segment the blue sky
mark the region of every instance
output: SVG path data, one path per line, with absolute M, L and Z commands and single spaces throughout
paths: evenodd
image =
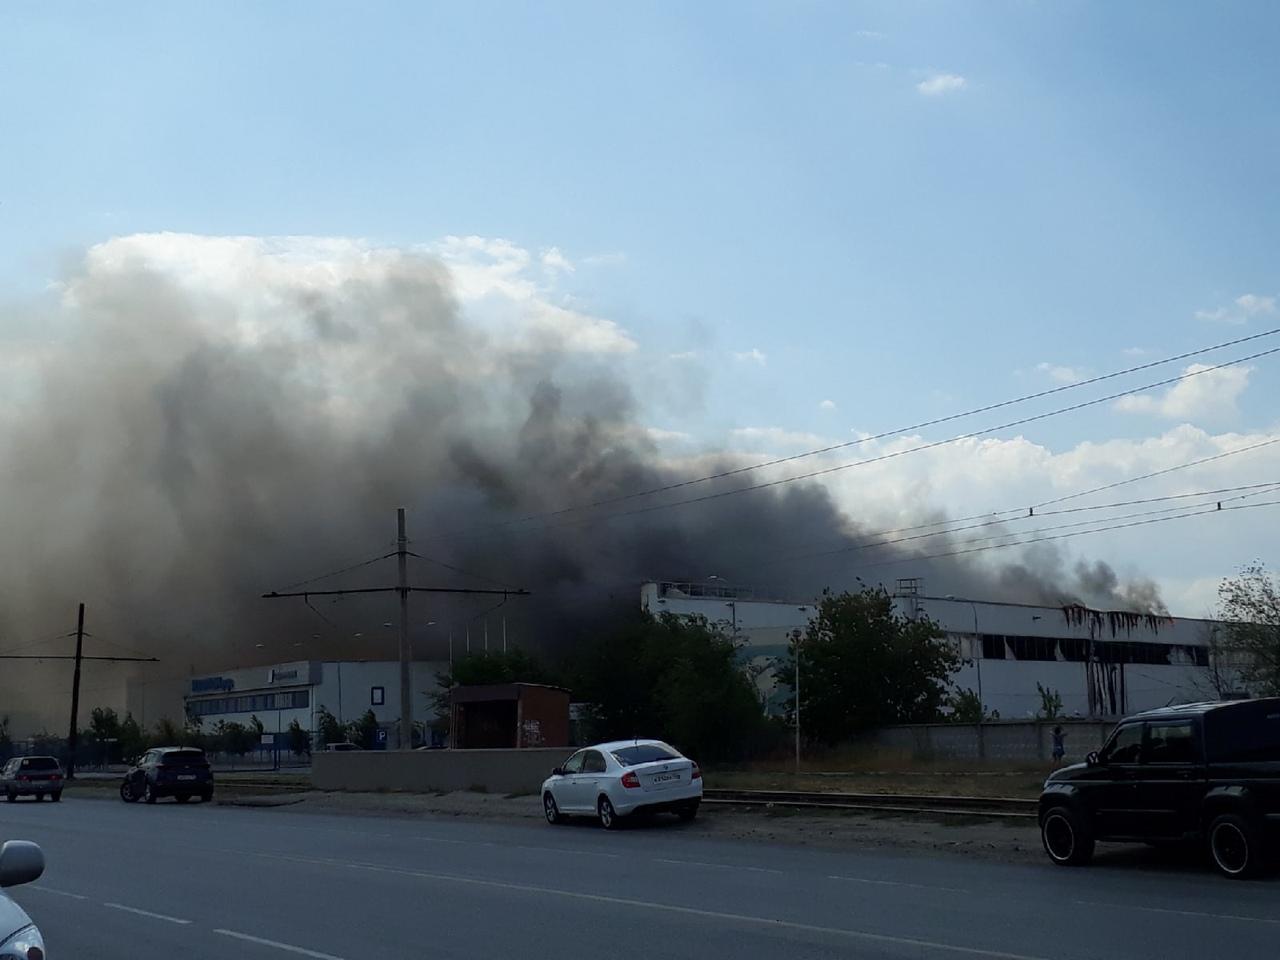
M 792 452 L 781 432 L 835 439 L 891 427 L 1277 325 L 1280 138 L 1279 6 L 1269 3 L 875 3 L 535 4 L 283 3 L 6 4 L 0 12 L 0 284 L 10 300 L 37 296 L 66 264 L 111 237 L 166 231 L 206 235 L 353 237 L 388 246 L 430 244 L 450 235 L 504 238 L 531 252 L 557 248 L 577 269 L 560 274 L 553 296 L 624 328 L 639 346 L 630 362 L 653 424 L 716 446 L 736 429 L 775 430 L 760 452 Z M 1212 436 L 1274 430 L 1279 396 L 1273 359 L 1260 361 L 1232 404 L 1175 404 L 1166 413 L 1104 409 L 1028 429 L 1028 438 L 1057 455 L 1106 439 L 1142 444 L 1186 422 Z M 663 402 L 671 354 L 690 354 L 702 401 Z M 983 491 L 950 494 L 936 478 L 931 490 L 944 507 L 958 507 Z M 1247 547 L 1231 544 L 1201 574 L 1210 576 Z

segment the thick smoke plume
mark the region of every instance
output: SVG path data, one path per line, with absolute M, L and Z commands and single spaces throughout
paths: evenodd
M 798 597 L 901 576 L 924 576 L 930 591 L 1028 602 L 1082 600 L 1096 606 L 1160 608 L 1153 585 L 1124 585 L 1104 563 L 1070 569 L 1056 551 L 1033 553 L 1005 566 L 941 561 L 865 568 L 866 551 L 792 563 L 784 559 L 809 547 L 865 541 L 856 518 L 843 516 L 822 486 L 799 483 L 672 509 L 604 519 L 662 498 L 521 522 L 525 518 L 690 478 L 663 457 L 643 427 L 635 398 L 610 350 L 627 341 L 613 326 L 543 304 L 518 324 L 481 324 L 463 316 L 454 273 L 429 255 L 342 248 L 299 255 L 250 242 L 158 237 L 95 247 L 65 284 L 57 313 L 33 318 L 56 333 L 28 364 L 0 428 L 4 536 L 0 556 L 0 648 L 68 630 L 78 601 L 86 601 L 99 654 L 125 646 L 161 657 L 167 675 L 288 659 L 395 656 L 392 597 L 265 601 L 258 595 L 393 550 L 395 507 L 408 507 L 415 583 L 483 588 L 528 587 L 531 599 L 414 597 L 417 656 L 442 657 L 451 631 L 456 647 L 500 644 L 501 630 L 525 644 L 549 649 L 571 644 L 638 604 L 638 584 L 644 578 L 703 579 L 712 574 Z M 1 713 L 34 701 L 63 699 L 70 671 L 0 662 Z M 313 589 L 390 584 L 396 574 L 392 560 L 312 583 Z M 672 493 L 674 500 L 744 484 L 740 477 Z M 158 264 L 154 251 L 177 246 L 184 255 Z M 699 474 L 740 461 L 699 461 Z M 30 649 L 67 652 L 66 641 Z M 886 546 L 875 559 L 907 557 Z

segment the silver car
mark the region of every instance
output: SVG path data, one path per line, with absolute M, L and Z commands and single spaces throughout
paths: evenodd
M 0 960 L 45 960 L 46 955 L 41 934 L 28 915 L 0 889 L 0 956 Z M 44 857 L 39 845 L 25 841 L 8 841 L 0 849 L 0 888 L 6 888 L 32 882 L 42 875 L 44 868 Z
M 0 786 L 9 802 L 15 801 L 18 796 L 34 796 L 38 802 L 48 794 L 54 802 L 60 801 L 64 785 L 64 772 L 57 758 L 45 756 L 12 757 L 0 771 Z

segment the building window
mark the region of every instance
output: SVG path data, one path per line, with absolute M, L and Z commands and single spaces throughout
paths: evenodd
M 371 688 L 371 705 L 376 706 L 381 706 L 385 704 L 385 688 L 381 686 L 375 686 Z

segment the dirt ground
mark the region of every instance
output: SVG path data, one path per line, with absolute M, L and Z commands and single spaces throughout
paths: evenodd
M 719 771 L 708 774 L 708 787 L 727 789 L 765 789 L 828 792 L 876 793 L 1023 798 L 1036 799 L 1050 770 L 1041 769 L 1011 768 L 1000 770 L 963 770 L 931 769 L 841 772 L 803 772 L 798 776 L 790 772 L 774 771 Z

